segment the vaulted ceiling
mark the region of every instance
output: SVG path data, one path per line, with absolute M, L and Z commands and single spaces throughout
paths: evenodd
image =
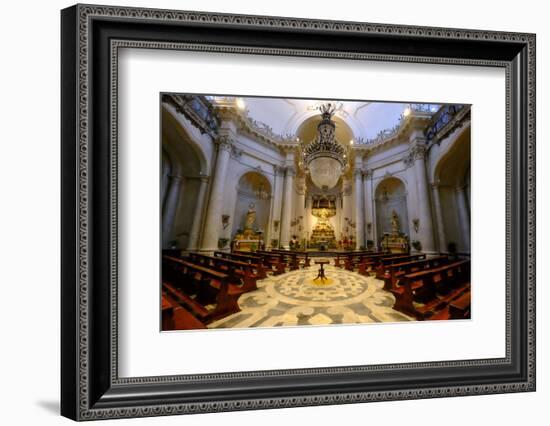
M 340 143 L 348 144 L 350 140 L 359 138 L 372 139 L 381 131 L 393 128 L 399 121 L 408 104 L 404 103 L 378 102 L 362 102 L 323 100 L 276 98 L 244 97 L 241 104 L 248 112 L 250 118 L 269 125 L 276 134 L 298 136 L 302 141 L 307 142 L 314 138 L 316 134 L 316 126 L 319 119 L 319 112 L 317 108 L 322 104 L 330 102 L 338 105 L 338 109 L 334 117 L 337 127 L 337 138 Z

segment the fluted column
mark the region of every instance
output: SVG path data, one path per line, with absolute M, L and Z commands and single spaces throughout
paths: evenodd
M 435 252 L 432 213 L 431 215 L 430 197 L 428 185 L 425 160 L 426 154 L 426 150 L 423 138 L 416 141 L 410 153 L 412 159 L 417 185 L 417 195 L 419 227 L 418 234 L 418 238 L 421 243 L 422 251 L 429 252 Z
M 466 199 L 466 195 L 463 187 L 458 187 L 456 190 L 456 195 L 457 207 L 460 224 L 463 243 L 463 249 L 466 253 L 470 253 L 470 215 L 469 210 Z
M 203 217 L 204 203 L 208 180 L 208 176 L 200 176 L 200 185 L 198 193 L 197 201 L 195 210 L 189 239 L 188 250 L 195 250 L 199 248 L 199 236 L 200 232 L 201 224 Z
M 227 136 L 222 136 L 217 141 L 218 149 L 218 153 L 214 170 L 214 178 L 211 189 L 206 218 L 203 241 L 201 249 L 208 251 L 217 250 L 220 230 L 226 174 L 229 161 L 232 139 Z
M 184 177 L 172 175 L 173 176 L 169 176 L 169 186 L 162 214 L 162 230 L 163 237 L 162 239 L 164 248 L 169 248 L 169 244 L 174 235 L 174 223 L 179 203 L 183 185 Z
M 293 167 L 290 166 L 286 168 L 284 184 L 284 197 L 282 205 L 281 232 L 281 246 L 287 250 L 290 246 L 289 247 L 290 240 L 290 226 L 292 210 L 292 199 L 294 182 L 294 178 L 295 172 Z
M 439 245 L 439 252 L 447 252 L 447 245 L 445 232 L 443 219 L 443 215 L 441 207 L 440 195 L 439 184 L 436 182 L 432 184 L 432 190 L 434 205 L 437 228 L 438 241 Z
M 358 249 L 363 246 L 365 246 L 364 231 L 364 212 L 363 193 L 364 191 L 362 179 L 362 171 L 358 169 L 354 170 L 355 186 L 355 212 L 356 234 L 356 248 Z

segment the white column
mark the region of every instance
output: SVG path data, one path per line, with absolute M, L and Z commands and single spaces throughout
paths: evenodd
M 359 169 L 354 170 L 355 184 L 354 190 L 355 192 L 355 207 L 356 239 L 356 248 L 358 249 L 363 246 L 365 246 L 364 233 L 364 212 L 363 193 L 364 191 L 362 177 L 362 171 Z
M 272 218 L 270 226 L 272 230 L 271 239 L 278 239 L 278 246 L 280 246 L 281 220 L 281 214 L 282 200 L 284 189 L 284 167 L 274 166 L 275 182 L 273 194 L 274 199 L 273 202 L 273 209 Z
M 411 155 L 413 159 L 418 193 L 418 215 L 419 223 L 418 238 L 421 243 L 422 251 L 427 252 L 435 252 L 434 241 L 433 225 L 430 202 L 430 197 L 428 185 L 425 161 L 426 151 L 423 139 L 417 139 L 411 151 Z
M 203 240 L 201 249 L 207 251 L 217 250 L 221 221 L 225 183 L 225 180 L 230 154 L 232 139 L 226 136 L 223 136 L 218 139 L 218 154 L 214 171 L 214 179 L 212 184 L 206 217 Z
M 284 191 L 284 197 L 282 205 L 281 232 L 281 246 L 286 249 L 290 248 L 289 244 L 290 240 L 290 226 L 292 210 L 292 199 L 294 182 L 294 178 L 295 172 L 293 166 L 287 167 L 285 172 Z
M 441 205 L 439 185 L 436 181 L 435 183 L 432 183 L 432 190 L 434 205 L 435 215 L 436 219 L 437 231 L 439 247 L 439 252 L 447 252 L 447 245 L 442 212 Z
M 173 239 L 174 233 L 174 224 L 182 190 L 183 184 L 185 178 L 180 176 L 169 176 L 169 187 L 162 214 L 163 248 L 169 248 L 169 242 Z
M 373 173 L 371 169 L 369 169 L 364 172 L 363 179 L 364 194 L 364 198 L 365 226 L 365 247 L 367 244 L 367 240 L 374 240 L 373 234 L 374 230 L 373 222 L 372 205 L 373 204 L 372 197 L 372 177 Z
M 341 227 L 342 215 L 341 198 L 341 194 L 336 195 L 336 205 L 335 226 L 335 234 L 338 242 L 341 238 Z
M 469 210 L 466 199 L 466 195 L 463 187 L 458 187 L 456 190 L 456 195 L 457 207 L 461 230 L 461 234 L 463 243 L 463 249 L 466 253 L 470 253 L 470 217 Z
M 200 185 L 198 193 L 197 201 L 195 210 L 189 239 L 188 250 L 197 250 L 199 247 L 199 239 L 200 231 L 202 220 L 204 216 L 204 203 L 208 180 L 208 176 L 200 176 Z
M 302 239 L 305 238 L 305 178 L 301 177 L 302 178 L 296 179 L 297 202 L 296 211 L 296 216 L 298 219 L 301 218 L 298 222 L 297 235 L 301 244 Z M 298 229 L 302 226 L 302 230 Z
M 351 200 L 352 190 L 351 183 L 348 178 L 344 178 L 343 185 L 343 195 L 342 193 L 343 200 L 343 208 L 342 223 L 341 221 L 342 227 L 342 233 L 349 238 L 352 232 L 352 229 L 350 229 L 348 222 L 353 219 L 351 213 Z

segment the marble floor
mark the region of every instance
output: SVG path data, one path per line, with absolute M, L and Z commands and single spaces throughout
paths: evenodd
M 209 324 L 208 328 L 237 328 L 317 325 L 412 321 L 413 318 L 392 309 L 394 298 L 392 294 L 382 289 L 383 282 L 372 277 L 367 277 L 329 265 L 324 266 L 328 280 L 324 281 L 316 279 L 319 267 L 316 265 L 277 276 L 272 276 L 257 282 L 258 290 L 243 294 L 238 300 L 241 311 Z

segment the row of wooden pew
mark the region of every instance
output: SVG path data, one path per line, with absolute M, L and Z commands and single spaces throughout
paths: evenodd
M 203 328 L 209 323 L 239 311 L 238 299 L 241 294 L 257 289 L 256 281 L 266 277 L 266 271 L 259 257 L 243 254 L 233 253 L 215 252 L 213 256 L 201 253 L 190 253 L 184 257 L 173 252 L 163 255 L 162 276 L 163 314 L 162 323 L 163 329 L 190 329 Z
M 430 258 L 400 262 L 387 265 L 383 276 L 384 288 L 392 293 L 396 300 L 393 308 L 421 320 L 470 319 L 470 301 L 471 297 L 470 284 L 470 260 L 451 258 L 447 256 L 437 256 Z

